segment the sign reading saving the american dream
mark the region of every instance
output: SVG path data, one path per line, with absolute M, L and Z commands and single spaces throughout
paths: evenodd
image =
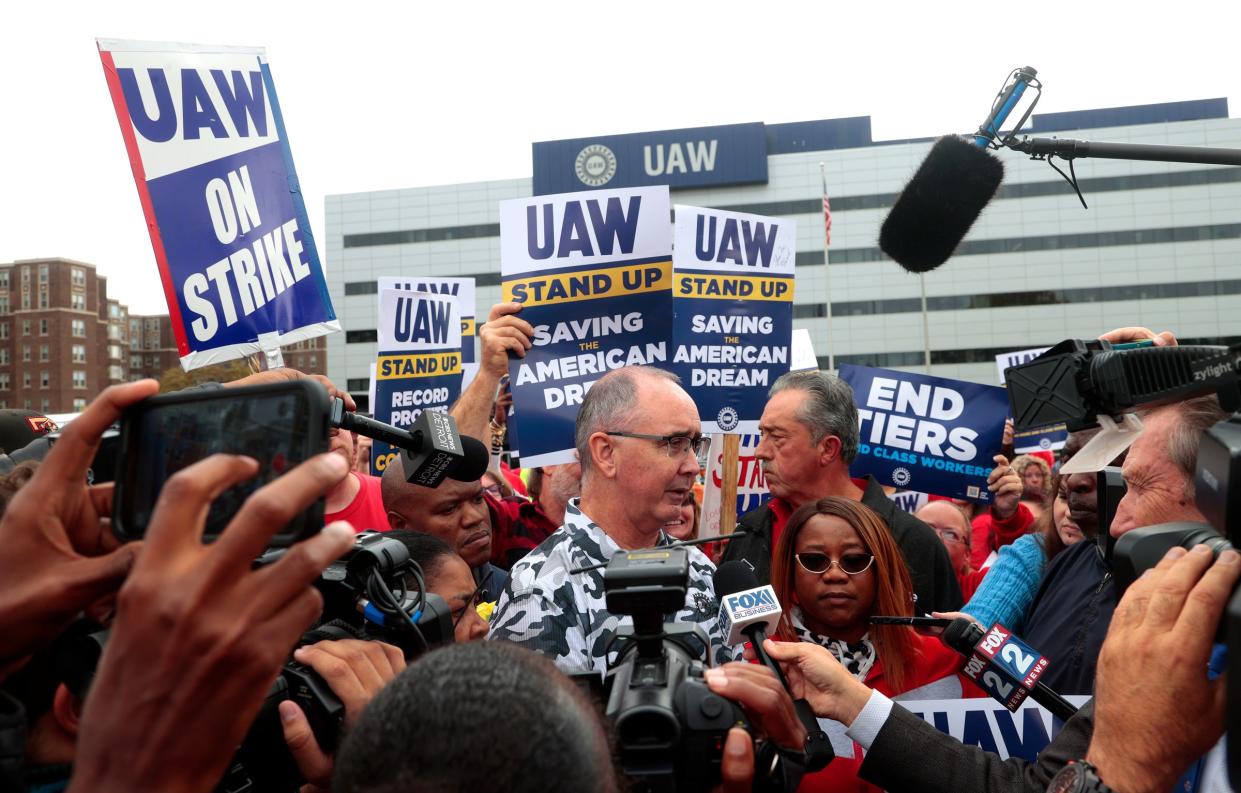
M 770 497 L 761 466 L 755 454 L 760 438 L 759 434 L 747 434 L 739 437 L 735 515 L 739 517 L 766 502 Z M 711 434 L 711 443 L 709 447 L 699 531 L 699 537 L 719 536 L 720 530 L 724 444 L 724 434 Z
M 850 469 L 853 476 L 873 475 L 882 483 L 944 496 L 990 502 L 987 479 L 1002 444 L 1004 422 L 1009 412 L 1005 389 L 921 374 L 849 365 L 840 368 L 840 377 L 852 387 L 859 414 L 860 440 L 857 456 Z
M 505 201 L 500 203 L 502 299 L 524 304 L 520 316 L 535 328 L 533 345 L 524 358 L 512 358 L 509 371 L 524 466 L 533 467 L 572 461 L 574 426 L 578 408 L 588 388 L 608 371 L 634 365 L 670 366 L 672 232 L 669 195 L 666 186 L 546 196 Z
M 795 222 L 740 213 L 676 205 L 673 264 L 673 369 L 698 407 L 704 433 L 756 433 L 769 388 L 779 376 L 789 371 L 796 241 Z
M 165 293 L 181 363 L 187 370 L 260 352 L 275 358 L 280 346 L 339 330 L 307 217 L 268 63 L 261 48 L 167 44 L 99 39 L 98 48 L 135 179 Z
M 767 132 L 761 122 L 638 133 L 533 143 L 533 194 L 542 195 L 584 190 L 666 185 L 673 189 L 714 185 L 767 183 Z
M 433 294 L 442 294 L 451 295 L 457 299 L 459 309 L 462 343 L 461 347 L 463 376 L 462 389 L 467 388 L 478 368 L 475 349 L 476 326 L 475 279 L 471 277 L 439 277 L 422 276 L 413 278 L 393 277 L 382 277 L 378 279 L 378 289 L 401 289 Z
M 461 393 L 461 329 L 458 302 L 453 296 L 409 291 L 401 289 L 380 289 L 379 294 L 378 337 L 379 352 L 376 366 L 374 416 L 378 420 L 403 428 L 411 426 L 423 410 L 447 411 Z M 371 474 L 380 475 L 397 454 L 388 444 L 375 439 L 371 457 Z

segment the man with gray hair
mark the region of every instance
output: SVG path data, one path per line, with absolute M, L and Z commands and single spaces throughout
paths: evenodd
M 742 516 L 738 526 L 748 534 L 729 542 L 722 561 L 744 560 L 752 566 L 761 584 L 770 582 L 771 558 L 781 532 L 793 512 L 802 505 L 827 496 L 847 497 L 872 509 L 887 524 L 906 561 L 916 597 L 915 613 L 959 610 L 963 600 L 951 561 L 933 529 L 895 505 L 871 476 L 860 486 L 850 477 L 849 466 L 857 455 L 859 439 L 859 419 L 851 387 L 840 378 L 811 370 L 786 373 L 774 383 L 758 427 L 763 436 L 756 450 L 772 500 Z
M 698 453 L 705 447 L 696 406 L 674 375 L 651 367 L 631 367 L 610 372 L 592 385 L 576 418 L 575 443 L 582 470 L 581 497 L 568 502 L 562 526 L 511 568 L 509 581 L 496 609 L 489 638 L 512 641 L 547 655 L 561 670 L 604 672 L 616 658 L 614 637 L 619 627 L 632 625 L 632 617 L 610 614 L 607 609 L 602 568 L 572 573 L 577 568 L 606 564 L 615 553 L 670 544 L 662 527 L 680 517 L 681 505 L 699 473 Z M 714 566 L 698 548 L 688 548 L 690 567 L 686 601 L 672 621 L 697 625 L 702 631 L 700 656 L 718 663 L 739 659 L 739 650 L 725 645 L 718 627 L 718 606 L 713 587 Z

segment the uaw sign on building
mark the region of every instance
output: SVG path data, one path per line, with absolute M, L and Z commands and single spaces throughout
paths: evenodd
M 543 195 L 601 188 L 620 188 L 667 184 L 671 189 L 767 182 L 767 140 L 764 124 L 755 122 L 742 124 L 606 136 L 533 143 L 533 194 Z

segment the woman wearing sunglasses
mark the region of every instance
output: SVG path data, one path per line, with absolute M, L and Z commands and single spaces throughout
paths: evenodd
M 965 659 L 935 639 L 917 634 L 910 626 L 870 625 L 871 615 L 913 616 L 915 611 L 909 574 L 900 551 L 883 521 L 865 505 L 844 498 L 831 497 L 806 504 L 793 513 L 777 540 L 771 582 L 784 609 L 777 635 L 780 640 L 813 642 L 830 650 L 846 669 L 869 686 L 895 699 L 946 699 L 984 695 L 959 673 Z M 800 791 L 879 791 L 856 777 L 862 761 L 862 749 L 845 737 L 843 725 L 825 721 L 824 728 L 832 738 L 838 757 L 823 771 L 805 776 Z

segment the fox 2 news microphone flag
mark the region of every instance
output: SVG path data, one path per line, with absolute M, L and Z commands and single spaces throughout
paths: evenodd
M 311 233 L 268 63 L 262 48 L 172 44 L 99 39 L 98 48 L 135 179 L 163 285 L 182 366 L 188 370 L 257 353 L 278 362 L 280 346 L 340 330 Z
M 378 342 L 379 348 L 375 381 L 376 398 L 372 408 L 375 419 L 403 428 L 411 427 L 423 410 L 447 411 L 460 395 L 462 374 L 460 310 L 455 296 L 421 293 L 398 289 L 384 289 L 379 292 Z M 371 474 L 379 476 L 396 456 L 388 444 L 375 439 L 371 456 Z
M 704 433 L 755 434 L 771 384 L 790 368 L 796 237 L 795 222 L 752 215 L 679 205 L 675 206 L 675 231 L 673 289 L 673 369 L 698 407 Z
M 523 304 L 520 316 L 535 328 L 533 345 L 524 358 L 512 358 L 509 365 L 516 421 L 521 437 L 522 465 L 531 468 L 574 460 L 574 423 L 583 397 L 592 384 L 609 371 L 629 366 L 648 365 L 668 368 L 671 331 L 671 261 L 672 233 L 668 187 L 644 187 L 539 196 L 500 202 L 502 299 Z
M 846 365 L 840 368 L 840 377 L 852 387 L 861 422 L 858 455 L 849 469 L 854 476 L 874 475 L 881 483 L 912 490 L 987 503 L 992 499 L 986 483 L 1001 445 L 1009 401 L 1002 388 L 901 371 Z

